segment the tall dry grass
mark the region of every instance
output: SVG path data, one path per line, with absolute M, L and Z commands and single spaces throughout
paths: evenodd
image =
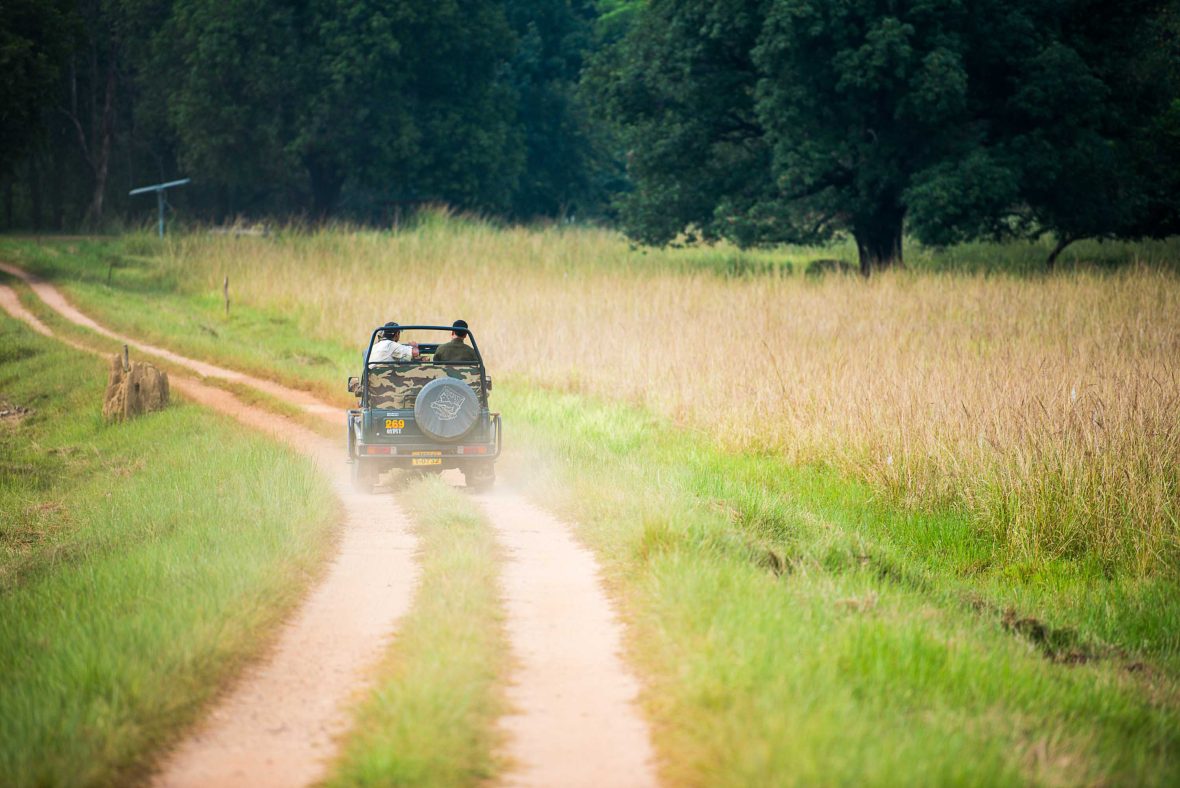
M 269 239 L 185 238 L 172 247 L 170 262 L 192 287 L 214 290 L 228 274 L 238 299 L 295 313 L 311 332 L 358 345 L 374 325 L 387 320 L 449 322 L 458 316 L 469 320 L 494 372 L 644 405 L 736 447 L 767 450 L 842 467 L 913 506 L 963 506 L 1013 558 L 1033 560 L 1088 556 L 1141 573 L 1180 568 L 1180 277 L 1157 268 L 1131 266 L 1115 272 L 1079 271 L 1046 278 L 895 273 L 864 281 L 857 277 L 725 276 L 727 250 L 640 252 L 606 231 L 498 229 L 476 222 L 435 219 L 399 233 L 322 232 Z

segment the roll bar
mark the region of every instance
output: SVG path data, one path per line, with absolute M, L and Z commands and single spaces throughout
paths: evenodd
M 361 376 L 362 392 L 362 399 L 366 404 L 368 401 L 368 375 L 371 353 L 377 334 L 388 330 L 384 324 L 372 330 L 370 341 L 366 350 L 363 371 Z M 466 329 L 468 338 L 477 357 L 484 408 L 487 408 L 488 398 L 486 368 L 473 333 L 470 329 Z M 400 332 L 410 330 L 428 330 L 441 331 L 449 333 L 455 330 L 453 325 L 449 326 L 414 324 L 412 325 L 399 325 L 396 330 Z M 392 365 L 400 362 L 388 362 Z M 382 364 L 386 362 L 371 362 Z

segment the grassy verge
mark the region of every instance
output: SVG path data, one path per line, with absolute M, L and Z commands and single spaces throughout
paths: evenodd
M 689 783 L 991 782 L 1167 784 L 1178 779 L 1180 613 L 1175 562 L 1161 559 L 1146 573 L 1130 562 L 1108 561 L 1081 545 L 1056 555 L 1026 557 L 1006 546 L 1003 535 L 954 507 L 900 507 L 880 491 L 822 464 L 791 464 L 776 452 L 735 450 L 708 433 L 684 429 L 645 409 L 530 384 L 522 375 L 497 375 L 496 405 L 505 411 L 510 453 L 501 464 L 501 479 L 522 485 L 575 519 L 605 565 L 631 624 L 631 650 L 648 679 L 647 701 L 669 777 Z M 117 294 L 105 297 L 84 282 L 70 291 L 84 304 L 110 297 L 110 321 L 121 326 Z M 248 353 L 243 340 L 225 337 L 213 357 L 228 363 Z M 165 294 L 181 316 L 201 310 L 200 296 Z M 325 339 L 324 354 L 345 366 L 356 350 Z M 186 336 L 176 329 L 158 341 L 183 350 Z
M 0 689 L 0 775 L 11 785 L 119 783 L 144 771 L 156 750 L 174 738 L 226 676 L 255 652 L 309 582 L 327 548 L 336 512 L 328 489 L 309 463 L 194 407 L 177 405 L 117 427 L 103 424 L 100 413 L 106 370 L 104 362 L 37 336 L 7 318 L 0 318 L 0 398 L 29 411 L 0 420 Z
M 327 784 L 335 786 L 368 785 L 456 786 L 477 784 L 494 776 L 499 766 L 493 754 L 498 742 L 493 723 L 504 710 L 501 687 L 507 653 L 496 567 L 500 552 L 492 534 L 475 505 L 460 492 L 433 476 L 411 484 L 402 497 L 420 540 L 421 581 L 413 609 L 405 619 L 381 670 L 377 688 L 357 711 L 353 732 Z
M 771 456 L 727 453 L 642 411 L 507 384 L 499 390 L 501 406 L 513 415 L 513 442 L 533 447 L 531 453 L 515 452 L 502 466 L 502 473 L 577 521 L 627 605 L 633 654 L 649 679 L 645 698 L 671 782 L 709 785 L 909 783 L 1168 784 L 1180 777 L 1180 632 L 1174 577 L 1149 581 L 1105 578 L 1097 567 L 1063 565 L 1032 579 L 994 560 L 994 547 L 961 517 L 903 514 L 875 502 L 867 489 L 825 469 L 792 467 Z

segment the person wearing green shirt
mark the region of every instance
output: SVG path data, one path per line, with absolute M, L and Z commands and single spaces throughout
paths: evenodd
M 450 341 L 439 345 L 434 354 L 433 361 L 437 363 L 454 363 L 477 362 L 477 357 L 473 348 L 467 345 L 464 341 L 468 333 L 466 320 L 458 319 L 453 324 L 452 337 Z

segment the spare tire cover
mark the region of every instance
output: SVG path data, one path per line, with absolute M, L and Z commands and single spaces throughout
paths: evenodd
M 477 395 L 464 381 L 446 377 L 433 380 L 423 387 L 415 400 L 414 411 L 417 425 L 424 434 L 439 440 L 456 440 L 469 432 L 479 418 L 480 407 Z

